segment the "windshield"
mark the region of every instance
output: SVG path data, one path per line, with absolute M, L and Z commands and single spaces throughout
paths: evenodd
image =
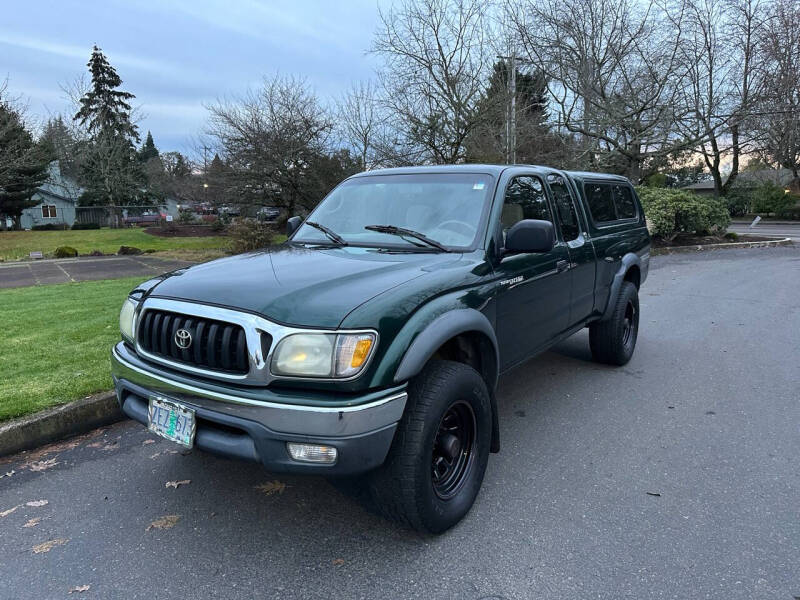
M 483 216 L 488 207 L 492 177 L 485 174 L 460 173 L 432 174 L 380 175 L 357 177 L 346 181 L 329 194 L 307 219 L 343 238 L 348 245 L 413 248 L 422 246 L 434 248 L 411 236 L 365 229 L 371 226 L 392 226 L 412 231 L 451 249 L 463 249 L 471 246 L 477 238 Z M 331 237 L 318 227 L 304 224 L 293 238 L 294 242 L 333 243 Z

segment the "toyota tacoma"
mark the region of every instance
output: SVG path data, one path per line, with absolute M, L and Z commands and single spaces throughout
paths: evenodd
M 625 177 L 531 166 L 460 165 L 390 169 L 360 173 L 342 182 L 303 220 L 296 216 L 287 221 L 288 240 L 280 245 L 171 272 L 137 286 L 125 301 L 120 314 L 121 341 L 112 350 L 112 370 L 118 400 L 125 414 L 162 436 L 180 444 L 232 458 L 260 462 L 270 471 L 333 476 L 361 480 L 385 515 L 421 531 L 440 533 L 457 523 L 470 509 L 481 487 L 489 454 L 500 449 L 497 377 L 587 326 L 592 356 L 604 364 L 625 365 L 634 353 L 639 323 L 638 291 L 648 274 L 650 241 L 642 208 L 632 185 Z

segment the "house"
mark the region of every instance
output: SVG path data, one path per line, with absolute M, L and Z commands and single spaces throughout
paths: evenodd
M 795 180 L 791 170 L 787 169 L 760 169 L 751 171 L 740 171 L 733 186 L 740 189 L 753 190 L 766 183 L 771 183 L 781 186 L 790 191 L 797 191 L 800 182 Z M 702 195 L 710 195 L 714 194 L 714 183 L 712 179 L 708 179 L 681 188 Z
M 29 231 L 32 227 L 49 224 L 71 227 L 76 217 L 76 207 L 79 196 L 84 192 L 74 180 L 62 175 L 58 161 L 53 161 L 48 168 L 48 178 L 36 191 L 31 197 L 32 201 L 37 201 L 36 205 L 23 210 L 20 219 L 20 227 Z

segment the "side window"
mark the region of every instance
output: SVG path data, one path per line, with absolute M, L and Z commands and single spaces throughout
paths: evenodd
M 528 176 L 515 177 L 508 185 L 505 194 L 501 217 L 501 221 L 504 235 L 516 223 L 524 219 L 533 219 L 553 221 L 542 182 L 538 177 Z
M 570 241 L 576 239 L 580 233 L 580 227 L 578 218 L 573 200 L 566 182 L 560 175 L 550 174 L 547 178 L 548 183 L 553 194 L 554 205 L 559 218 L 564 241 Z
M 597 223 L 602 223 L 617 220 L 614 203 L 612 196 L 612 184 L 588 182 L 584 184 L 584 191 L 593 221 Z
M 631 189 L 627 186 L 619 185 L 614 185 L 614 202 L 618 219 L 630 219 L 636 217 L 636 208 Z

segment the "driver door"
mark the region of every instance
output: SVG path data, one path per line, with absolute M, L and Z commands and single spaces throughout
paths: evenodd
M 526 359 L 544 347 L 568 326 L 570 302 L 570 279 L 568 246 L 561 239 L 559 229 L 556 225 L 556 244 L 550 252 L 511 255 L 504 257 L 495 270 L 500 277 L 497 296 L 497 328 L 498 340 L 501 351 L 501 368 L 507 368 Z M 507 232 L 514 224 L 523 219 L 547 220 L 555 224 L 552 207 L 541 179 L 534 175 L 522 175 L 510 180 L 505 191 L 501 219 L 503 241 Z

